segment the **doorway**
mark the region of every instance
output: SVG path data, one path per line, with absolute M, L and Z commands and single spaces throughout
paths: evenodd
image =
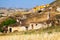
M 12 32 L 12 28 L 9 28 L 9 32 Z

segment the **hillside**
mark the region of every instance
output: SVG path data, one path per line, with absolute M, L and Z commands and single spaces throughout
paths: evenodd
M 43 24 L 44 22 L 47 22 L 47 21 L 49 22 L 51 19 L 53 23 L 55 24 L 54 26 L 49 26 L 49 27 L 47 26 L 47 28 L 44 28 L 43 27 L 35 30 L 35 29 L 27 30 L 27 31 L 18 31 L 19 32 L 3 33 L 3 34 L 0 34 L 0 40 L 5 40 L 6 39 L 6 40 L 60 40 L 60 12 L 59 12 L 56 10 L 58 6 L 60 8 L 60 0 L 57 0 L 51 3 L 49 7 L 45 8 L 45 11 L 43 11 L 39 13 L 28 13 L 28 12 L 15 12 L 15 14 L 8 17 L 3 17 L 3 18 L 0 18 L 0 23 L 9 18 L 14 18 L 14 19 L 17 19 L 20 20 L 23 23 L 21 24 L 22 26 L 26 26 L 29 25 L 30 23 L 39 23 L 39 22 Z M 57 23 L 57 21 L 58 21 L 58 24 L 56 25 L 54 22 L 56 22 Z M 56 15 L 59 15 L 57 16 L 58 18 L 56 18 Z M 38 28 L 40 25 L 39 26 L 36 25 Z M 57 19 L 57 21 L 55 21 Z M 48 25 L 49 23 L 47 23 Z M 18 24 L 20 26 L 20 24 Z M 14 24 L 17 25 L 17 24 Z M 27 17 L 25 18 L 25 17 Z M 50 8 L 51 8 L 51 9 Z M 55 19 L 56 18 L 56 19 Z M 54 19 L 54 20 L 53 19 Z M 59 20 L 58 20 L 59 19 Z M 17 26 L 16 26 L 17 27 Z M 28 27 L 29 27 L 29 26 Z M 45 26 L 44 27 L 45 27 Z
M 52 7 L 53 5 L 60 6 L 60 0 L 57 0 L 51 3 Z
M 47 18 L 48 18 L 48 16 L 49 15 L 48 12 L 50 12 L 51 18 L 53 19 L 53 16 L 57 15 L 58 13 L 57 11 L 55 11 L 56 10 L 57 6 L 60 6 L 59 4 L 60 3 L 60 0 L 57 0 L 51 3 L 50 5 L 50 7 L 47 7 L 45 10 L 45 11 L 43 11 L 40 13 L 17 12 L 15 13 L 16 15 L 20 16 L 22 13 L 23 15 L 26 14 L 27 15 L 27 19 L 26 20 L 24 20 L 26 24 L 26 23 L 29 24 L 30 22 L 36 22 L 37 23 L 37 22 L 42 22 L 48 20 Z M 49 10 L 50 7 L 52 7 L 52 9 L 51 10 Z M 28 14 L 30 15 L 28 16 Z M 59 13 L 60 14 L 60 13 Z M 32 15 L 31 14 L 32 14 Z M 35 15 L 36 14 L 36 15 Z M 12 15 L 11 15 L 12 16 Z M 30 17 L 29 17 L 30 16 Z

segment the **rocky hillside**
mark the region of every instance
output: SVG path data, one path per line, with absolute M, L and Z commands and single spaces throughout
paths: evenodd
M 30 23 L 30 22 L 41 22 L 41 21 L 44 21 L 48 19 L 49 15 L 48 13 L 50 12 L 50 14 L 51 16 L 54 16 L 55 14 L 60 14 L 60 12 L 59 13 L 56 11 L 56 9 L 59 6 L 60 7 L 60 0 L 57 0 L 55 1 L 50 4 L 50 7 L 46 8 L 45 11 L 43 11 L 41 13 L 37 13 L 37 14 L 35 13 L 33 14 L 33 13 L 30 13 L 30 14 L 28 12 L 18 12 L 19 13 L 18 16 L 20 16 L 21 15 L 21 13 L 24 13 L 24 14 L 26 13 L 27 16 L 27 19 L 23 21 Z M 49 8 L 52 10 L 49 10 Z M 27 14 L 29 14 L 29 16 Z M 51 8 L 51 7 L 53 7 Z M 29 17 L 29 16 L 31 16 Z M 53 18 L 51 17 L 53 19 Z M 17 12 L 16 13 L 17 13 Z M 36 15 L 35 15 L 36 14 Z M 12 16 L 12 15 L 11 15 Z
M 60 7 L 60 0 L 57 0 L 53 2 L 51 4 L 53 7 L 55 5 Z

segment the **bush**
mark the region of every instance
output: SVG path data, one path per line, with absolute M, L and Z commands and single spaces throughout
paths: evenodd
M 3 32 L 3 28 L 2 30 L 3 26 L 4 26 L 8 27 L 9 25 L 17 23 L 16 22 L 16 20 L 11 18 L 6 19 L 8 20 L 3 21 L 0 25 L 0 32 Z
M 1 24 L 2 26 L 6 26 L 16 23 L 16 20 L 10 18 L 8 19 L 7 20 L 2 22 Z

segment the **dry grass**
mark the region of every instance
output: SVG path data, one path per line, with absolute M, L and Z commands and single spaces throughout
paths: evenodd
M 24 35 L 26 34 L 22 35 L 13 35 L 7 36 L 9 35 L 4 36 L 0 36 L 0 40 L 60 40 L 60 32 L 55 32 L 50 34 L 46 33 L 36 34 L 30 34 Z
M 32 30 L 24 32 L 13 33 L 9 33 L 0 35 L 0 40 L 60 40 L 60 26 L 55 26 L 57 27 L 51 27 L 44 29 Z

